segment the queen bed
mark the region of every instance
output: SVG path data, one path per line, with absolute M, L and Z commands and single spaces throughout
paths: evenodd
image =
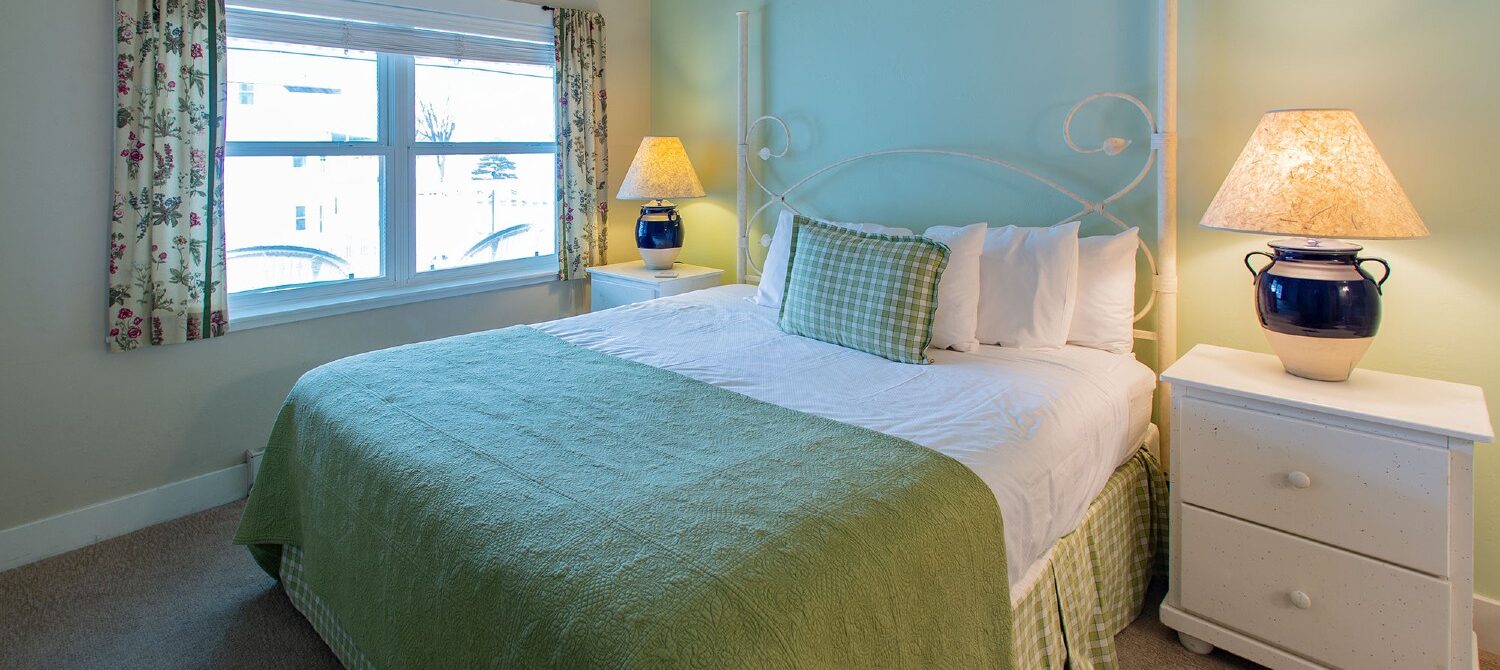
M 409 666 L 424 658 L 438 665 L 676 666 L 687 641 L 654 639 L 630 611 L 592 610 L 577 598 L 667 599 L 675 609 L 714 611 L 726 602 L 673 598 L 702 578 L 736 580 L 745 564 L 814 553 L 830 562 L 740 583 L 819 603 L 812 612 L 852 606 L 855 631 L 829 631 L 766 656 L 750 655 L 743 646 L 809 612 L 757 601 L 750 608 L 776 612 L 758 621 L 716 624 L 697 649 L 717 667 L 799 664 L 818 668 L 850 658 L 844 646 L 905 635 L 1001 643 L 995 657 L 911 644 L 920 653 L 875 649 L 857 665 L 968 660 L 989 668 L 1014 653 L 1017 667 L 1061 668 L 1113 662 L 1112 634 L 1135 617 L 1162 540 L 1166 497 L 1149 418 L 1155 375 L 1132 357 L 1080 347 L 1033 351 L 985 346 L 971 353 L 932 351 L 933 364 L 915 367 L 780 331 L 774 310 L 752 303 L 753 286 L 731 285 L 535 325 L 418 344 L 346 359 L 312 371 L 295 388 L 273 435 L 264 471 L 238 536 L 284 584 L 293 601 L 349 667 Z M 638 566 L 643 545 L 668 553 L 760 546 L 696 570 L 697 565 Z M 837 589 L 881 587 L 879 598 L 848 598 L 845 592 L 804 594 L 799 584 L 846 572 L 856 575 Z M 935 626 L 880 621 L 884 616 L 930 617 L 949 604 L 964 614 Z M 882 600 L 925 588 L 948 592 L 927 603 L 887 603 Z M 931 462 L 899 453 L 905 442 L 962 472 L 928 472 Z M 966 536 L 998 509 L 992 543 Z M 799 438 L 767 448 L 746 439 L 751 431 Z M 867 558 L 885 552 L 916 558 L 900 569 Z M 744 400 L 719 413 L 709 387 Z M 634 518 L 660 503 L 665 522 L 637 524 Z M 586 378 L 582 385 L 539 386 L 537 377 Z M 973 624 L 1012 618 L 1009 637 Z M 858 429 L 832 434 L 797 415 Z M 596 649 L 581 638 L 607 637 L 615 625 L 626 632 Z M 923 491 L 929 486 L 965 491 L 957 500 Z M 988 582 L 989 597 L 953 593 Z M 554 535 L 549 528 L 569 522 L 592 526 Z M 742 510 L 763 496 L 787 503 Z M 619 486 L 611 498 L 594 497 L 607 481 Z M 823 532 L 850 533 L 854 539 L 827 542 Z M 552 495 L 579 507 L 559 512 Z M 814 647 L 834 655 L 808 660 Z M 614 531 L 585 537 L 607 523 Z M 699 532 L 723 541 L 698 543 Z M 787 411 L 764 416 L 756 406 Z
M 1134 319 L 1156 308 L 1155 328 L 1134 333 L 1158 342 L 1157 367 L 1168 365 L 1175 348 L 1172 98 L 1175 94 L 1175 1 L 1163 0 L 1162 122 L 1136 98 L 1115 92 L 1087 98 L 1131 101 L 1153 130 L 1150 158 L 1129 186 L 1098 202 L 1009 161 L 948 150 L 885 150 L 837 162 L 779 191 L 767 187 L 753 165 L 787 153 L 749 146 L 763 123 L 790 133 L 777 117 L 748 118 L 747 16 L 741 12 L 738 284 L 558 320 L 377 351 L 324 365 L 301 378 L 281 411 L 236 539 L 252 552 L 347 667 L 829 667 L 906 666 L 1052 668 L 1114 667 L 1113 637 L 1139 613 L 1153 566 L 1165 556 L 1166 487 L 1152 411 L 1167 401 L 1151 370 L 1132 355 L 1074 346 L 1035 350 L 985 345 L 968 352 L 931 350 L 931 365 L 909 365 L 782 331 L 777 310 L 755 302 L 756 259 L 748 245 L 754 220 L 777 207 L 799 212 L 791 195 L 804 184 L 850 162 L 913 152 L 957 156 L 1020 173 L 1080 203 L 1081 212 L 1126 226 L 1107 208 L 1158 168 L 1157 251 L 1140 246 L 1151 272 L 1152 298 Z M 1065 123 L 1064 136 L 1075 151 L 1114 154 L 1120 139 L 1087 150 L 1075 145 Z

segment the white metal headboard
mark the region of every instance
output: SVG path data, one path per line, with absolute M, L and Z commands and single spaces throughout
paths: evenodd
M 1118 155 L 1131 143 L 1124 138 L 1110 137 L 1097 147 L 1080 147 L 1071 136 L 1071 123 L 1079 110 L 1099 100 L 1114 99 L 1130 102 L 1150 127 L 1151 149 L 1141 169 L 1126 186 L 1099 201 L 1091 200 L 1044 174 L 1005 159 L 948 149 L 912 148 L 881 150 L 844 158 L 811 172 L 779 192 L 767 185 L 754 169 L 754 159 L 766 162 L 787 156 L 792 142 L 789 125 L 777 116 L 749 117 L 749 11 L 737 12 L 739 27 L 737 234 L 736 277 L 742 283 L 760 276 L 749 242 L 750 224 L 773 206 L 803 213 L 787 198 L 808 183 L 848 164 L 876 158 L 905 155 L 926 155 L 955 157 L 996 166 L 1026 177 L 1073 200 L 1082 209 L 1059 222 L 1066 222 L 1097 214 L 1124 230 L 1130 226 L 1108 208 L 1143 184 L 1154 165 L 1157 169 L 1157 216 L 1155 253 L 1142 239 L 1140 249 L 1152 274 L 1152 292 L 1134 319 L 1138 325 L 1153 311 L 1155 315 L 1154 329 L 1135 329 L 1136 338 L 1156 341 L 1156 368 L 1159 373 L 1173 363 L 1177 356 L 1176 179 L 1177 0 L 1160 0 L 1159 113 L 1154 115 L 1146 103 L 1126 93 L 1104 92 L 1084 98 L 1071 108 L 1063 123 L 1063 140 L 1076 153 Z M 1162 432 L 1162 457 L 1165 464 L 1169 439 L 1170 389 L 1162 383 L 1157 390 L 1157 420 Z M 752 153 L 751 140 L 763 125 L 780 131 L 782 142 L 779 151 L 764 146 Z M 751 186 L 766 196 L 765 201 L 751 213 L 748 205 Z

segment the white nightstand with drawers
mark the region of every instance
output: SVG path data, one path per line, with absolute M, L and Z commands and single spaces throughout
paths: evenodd
M 1493 433 L 1481 388 L 1359 369 L 1343 383 L 1311 381 L 1287 374 L 1272 356 L 1200 344 L 1162 375 L 1173 387 L 1171 458 L 1171 566 L 1169 591 L 1160 616 L 1193 652 L 1206 653 L 1215 646 L 1273 668 L 1476 668 L 1473 632 L 1473 453 L 1475 442 L 1492 442 Z
M 597 311 L 628 304 L 709 288 L 720 285 L 723 270 L 677 262 L 670 271 L 655 271 L 647 269 L 641 260 L 589 268 L 591 311 Z

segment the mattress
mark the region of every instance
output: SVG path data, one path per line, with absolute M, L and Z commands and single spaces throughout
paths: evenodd
M 974 352 L 931 351 L 932 366 L 898 364 L 864 353 L 783 333 L 776 326 L 777 311 L 751 302 L 754 286 L 731 285 L 539 324 L 535 327 L 576 345 L 668 370 L 770 403 L 903 438 L 954 458 L 977 474 L 994 494 L 1003 516 L 1009 582 L 1014 586 L 1057 540 L 1076 528 L 1114 470 L 1135 453 L 1149 425 L 1155 375 L 1132 357 L 1072 346 L 1051 350 L 1024 350 L 985 346 Z

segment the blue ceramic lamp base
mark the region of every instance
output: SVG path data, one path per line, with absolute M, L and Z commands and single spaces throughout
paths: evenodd
M 1381 287 L 1390 274 L 1389 266 L 1379 258 L 1358 258 L 1361 246 L 1336 240 L 1286 239 L 1269 243 L 1275 254 L 1255 250 L 1246 256 L 1245 263 L 1255 277 L 1255 295 L 1258 318 L 1268 340 L 1289 374 L 1320 381 L 1346 381 L 1372 343 L 1381 319 Z M 1385 275 L 1378 282 L 1360 266 L 1366 262 L 1376 262 L 1385 267 Z M 1271 263 L 1257 271 L 1249 262 L 1256 255 L 1271 258 Z
M 684 238 L 682 219 L 671 202 L 658 200 L 642 207 L 640 216 L 637 223 L 636 236 L 639 251 L 646 268 L 652 270 L 667 270 L 672 268 L 680 252 Z

